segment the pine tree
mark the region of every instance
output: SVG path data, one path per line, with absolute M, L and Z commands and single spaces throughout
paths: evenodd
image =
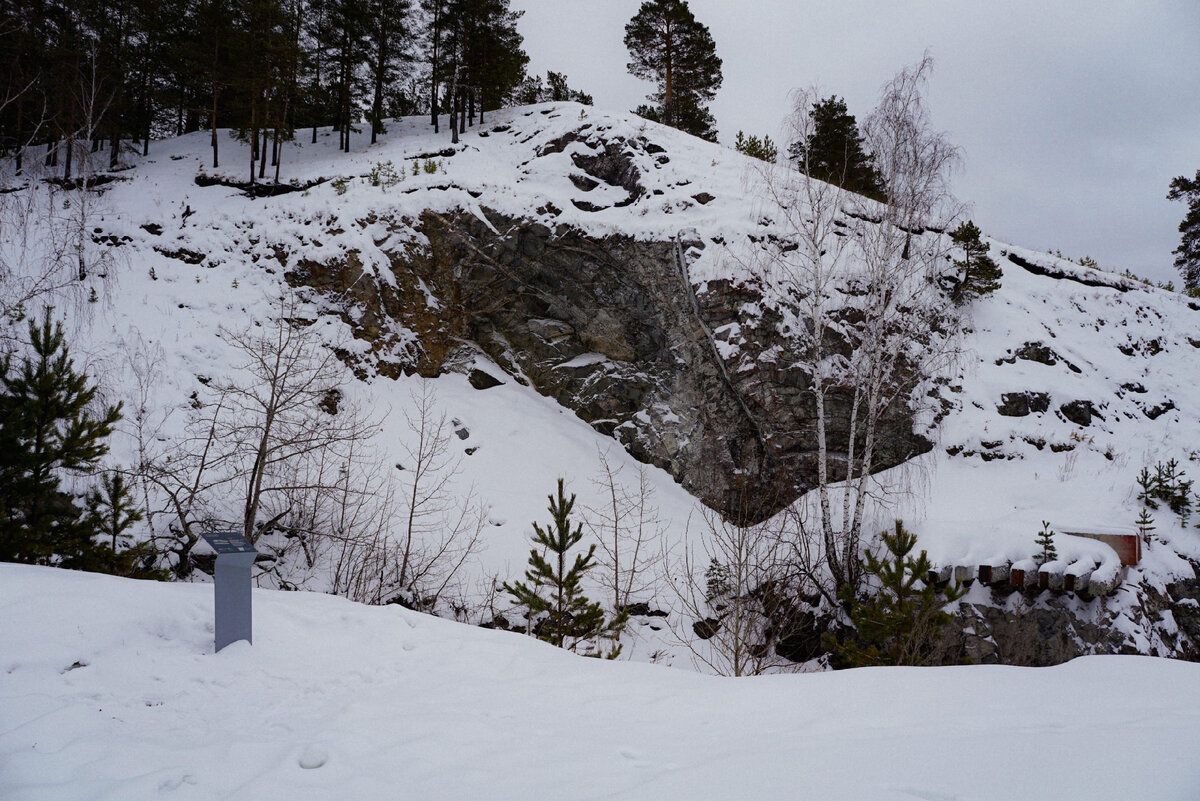
M 1184 200 L 1188 205 L 1188 210 L 1178 229 L 1181 235 L 1180 245 L 1173 251 L 1176 255 L 1174 264 L 1183 276 L 1185 288 L 1190 289 L 1200 288 L 1200 169 L 1193 180 L 1179 175 L 1170 182 L 1167 200 Z
M 578 90 L 573 89 L 569 86 L 568 77 L 563 73 L 547 71 L 547 95 L 545 99 L 549 101 L 569 101 L 576 102 L 586 105 L 593 105 L 593 99 L 591 95 Z
M 60 486 L 64 474 L 88 472 L 108 450 L 105 440 L 120 417 L 120 404 L 92 412 L 98 388 L 88 385 L 87 377 L 74 369 L 61 324 L 53 323 L 48 309 L 40 324 L 29 321 L 29 353 L 15 366 L 10 355 L 0 361 L 0 560 L 80 567 L 94 556 L 96 548 L 89 529 L 80 522 L 81 510 Z
M 717 140 L 714 121 L 707 107 L 722 84 L 721 63 L 708 27 L 697 21 L 684 0 L 646 0 L 626 27 L 624 42 L 632 57 L 627 68 L 633 76 L 656 83 L 657 91 L 648 98 L 653 105 L 639 107 L 635 113 L 711 141 Z
M 963 595 L 958 586 L 947 587 L 939 594 L 936 587 L 925 581 L 932 566 L 924 550 L 912 556 L 918 539 L 897 519 L 893 533 L 882 532 L 881 537 L 886 553 L 877 556 L 869 550 L 866 554 L 866 570 L 880 585 L 878 591 L 864 599 L 857 598 L 845 587 L 842 600 L 848 605 L 854 632 L 839 644 L 831 634 L 824 638 L 825 645 L 833 651 L 834 661 L 840 667 L 855 667 L 875 665 L 923 665 L 934 661 L 934 652 L 942 630 L 953 618 L 944 608 Z
M 1142 538 L 1145 544 L 1149 545 L 1153 537 L 1152 532 L 1155 530 L 1154 519 L 1151 515 L 1148 508 L 1143 507 L 1135 523 L 1139 534 Z
M 735 149 L 748 156 L 770 163 L 774 163 L 778 156 L 778 148 L 768 135 L 764 135 L 761 140 L 756 135 L 746 136 L 743 131 L 738 130 L 735 141 Z
M 1160 497 L 1161 487 L 1156 475 L 1151 473 L 1149 467 L 1143 467 L 1138 477 L 1137 481 L 1140 489 L 1138 496 L 1138 500 L 1145 504 L 1149 509 L 1158 509 L 1157 501 Z
M 955 302 L 964 302 L 993 292 L 1001 286 L 1002 271 L 995 261 L 988 256 L 990 246 L 982 241 L 980 229 L 970 220 L 961 224 L 950 234 L 950 238 L 964 250 L 965 259 L 954 261 L 955 266 L 961 271 L 961 280 L 954 291 Z
M 102 474 L 100 484 L 89 491 L 86 500 L 87 513 L 82 523 L 92 535 L 99 538 L 99 547 L 87 556 L 87 563 L 80 566 L 84 569 L 130 577 L 149 578 L 166 578 L 163 574 L 148 566 L 153 563 L 153 554 L 147 543 L 135 544 L 130 540 L 129 533 L 134 524 L 144 519 L 142 512 L 135 505 L 129 487 L 121 473 L 115 471 Z
M 1036 563 L 1040 566 L 1052 561 L 1057 560 L 1058 556 L 1054 541 L 1055 532 L 1050 528 L 1050 524 L 1046 521 L 1042 521 L 1043 529 L 1038 533 L 1035 544 L 1042 549 L 1034 558 Z
M 809 112 L 813 124 L 812 130 L 803 141 L 793 142 L 788 149 L 788 158 L 796 163 L 798 168 L 808 176 L 879 201 L 884 201 L 883 182 L 875 166 L 873 156 L 865 150 L 864 141 L 854 116 L 849 113 L 844 100 L 834 95 L 825 100 L 815 102 Z
M 593 643 L 597 638 L 618 636 L 625 623 L 621 616 L 609 621 L 599 603 L 588 600 L 580 586 L 581 580 L 594 565 L 595 544 L 591 545 L 585 554 L 575 554 L 574 561 L 569 563 L 568 552 L 578 544 L 583 537 L 581 524 L 572 525 L 571 514 L 575 501 L 574 493 L 569 499 L 564 496 L 564 482 L 560 477 L 557 487 L 557 497 L 548 495 L 549 509 L 553 522 L 545 529 L 534 522 L 534 543 L 542 547 L 542 554 L 535 548 L 530 551 L 529 566 L 525 573 L 525 581 L 503 585 L 503 589 L 512 596 L 515 602 L 528 610 L 528 619 L 534 623 L 534 632 L 541 639 L 562 648 L 574 650 L 582 643 Z M 615 658 L 620 646 L 607 655 Z
M 496 109 L 507 102 L 524 77 L 529 58 L 523 49 L 523 39 L 516 25 L 523 12 L 510 10 L 509 0 L 467 0 L 463 5 L 465 21 L 463 64 L 465 68 L 464 83 L 467 122 L 473 125 L 475 112 L 479 112 L 479 122 L 483 122 L 484 111 Z M 462 115 L 460 111 L 460 131 Z
M 411 0 L 371 0 L 368 4 L 369 12 L 366 28 L 368 33 L 368 57 L 373 96 L 370 115 L 371 121 L 371 144 L 375 144 L 379 134 L 386 132 L 383 123 L 387 90 L 396 79 L 398 70 L 407 56 L 407 49 L 411 36 L 408 24 L 408 16 L 411 10 Z

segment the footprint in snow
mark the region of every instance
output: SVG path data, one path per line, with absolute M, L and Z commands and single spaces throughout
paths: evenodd
M 194 785 L 198 783 L 196 778 L 190 774 L 186 774 L 180 777 L 164 780 L 159 785 L 160 792 L 169 791 L 173 791 L 180 788 L 183 784 Z
M 314 745 L 308 745 L 303 749 L 298 758 L 298 764 L 300 768 L 308 770 L 322 767 L 329 760 L 329 753 L 325 748 Z

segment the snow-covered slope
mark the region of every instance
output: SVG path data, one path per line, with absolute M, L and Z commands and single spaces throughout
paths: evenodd
M 467 627 L 393 607 L 366 607 L 319 594 L 255 591 L 255 641 L 212 653 L 212 590 L 208 586 L 155 584 L 42 568 L 0 565 L 0 796 L 11 801 L 74 799 L 281 799 L 675 799 L 785 797 L 884 801 L 1033 798 L 1186 801 L 1200 789 L 1194 744 L 1200 733 L 1200 665 L 1138 657 L 1090 657 L 1049 669 L 994 667 L 883 669 L 725 680 L 660 667 L 581 659 L 522 636 Z
M 191 394 L 227 372 L 234 357 L 218 330 L 246 328 L 270 316 L 286 270 L 300 260 L 322 263 L 354 257 L 383 282 L 392 280 L 389 254 L 421 236 L 395 221 L 464 208 L 491 225 L 486 210 L 591 232 L 666 241 L 685 233 L 710 245 L 689 262 L 690 280 L 699 289 L 712 279 L 746 280 L 745 270 L 720 245 L 761 228 L 750 160 L 734 152 L 634 118 L 568 103 L 497 111 L 453 148 L 419 119 L 396 121 L 376 147 L 356 137 L 350 154 L 338 153 L 327 131 L 310 145 L 306 131 L 284 149 L 282 178 L 308 188 L 273 197 L 252 197 L 228 183 L 246 180 L 247 147 L 222 138 L 222 168 L 211 169 L 206 133 L 153 144 L 152 154 L 108 186 L 95 221 L 95 252 L 108 248 L 109 266 L 89 278 L 100 298 L 73 318 L 77 344 L 114 398 L 136 409 L 132 364 L 138 352 L 158 355 L 146 399 L 164 443 L 181 431 Z M 1134 480 L 1141 467 L 1174 458 L 1189 468 L 1200 443 L 1200 400 L 1194 391 L 1197 312 L 1185 298 L 994 241 L 992 254 L 1006 271 L 1002 289 L 976 303 L 934 451 L 880 477 L 893 491 L 870 525 L 881 528 L 901 516 L 938 563 L 968 565 L 1029 558 L 1042 519 L 1065 531 L 1131 531 L 1137 512 Z M 439 408 L 468 434 L 458 489 L 474 485 L 488 510 L 487 548 L 471 574 L 481 583 L 520 575 L 532 520 L 544 518 L 545 497 L 561 475 L 586 505 L 600 503 L 598 448 L 632 471 L 634 466 L 617 445 L 556 404 L 514 381 L 479 393 L 459 374 L 436 379 Z M 379 441 L 385 460 L 397 459 L 414 380 L 369 376 L 352 391 L 360 403 L 381 413 Z M 1128 581 L 1195 577 L 1187 558 L 1200 559 L 1200 536 L 1160 514 L 1157 541 Z M 651 471 L 669 544 L 682 540 L 695 502 L 661 471 Z M 327 341 L 357 353 L 368 350 L 326 306 L 305 309 Z M 1060 558 L 1114 566 L 1113 548 L 1093 540 L 1059 536 Z M 623 172 L 599 183 L 579 168 L 579 159 L 603 159 L 610 147 L 623 154 Z M 419 346 L 414 333 L 399 331 L 393 343 L 397 359 Z M 112 458 L 130 462 L 132 442 L 116 445 Z M 320 590 L 320 576 L 301 583 Z
M 1132 532 L 1138 511 L 1136 477 L 1142 467 L 1176 458 L 1187 469 L 1195 464 L 1200 433 L 1200 401 L 1195 392 L 1198 311 L 1193 300 L 1036 253 L 993 242 L 993 252 L 1005 270 L 1003 288 L 975 305 L 956 380 L 957 408 L 944 419 L 938 450 L 921 460 L 925 488 L 907 515 L 921 530 L 930 549 L 944 559 L 1018 559 L 1028 554 L 1027 541 L 1046 519 L 1059 531 Z M 1157 534 L 1182 552 L 1196 558 L 1197 535 L 1166 513 Z M 1187 565 L 1174 565 L 1165 550 L 1151 544 L 1148 559 L 1164 558 L 1156 567 L 1192 575 Z M 1073 558 L 1095 546 L 1068 539 L 1066 558 Z M 1041 272 L 1059 272 L 1065 277 L 1049 277 Z

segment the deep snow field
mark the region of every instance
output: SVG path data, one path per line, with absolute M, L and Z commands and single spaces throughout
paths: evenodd
M 1144 657 L 1087 657 L 1053 668 L 988 667 L 891 668 L 725 680 L 660 666 L 586 659 L 516 634 L 483 630 L 389 606 L 371 607 L 315 593 L 255 592 L 255 641 L 212 653 L 212 586 L 144 582 L 4 563 L 0 571 L 0 797 L 7 801 L 244 799 L 248 801 L 641 799 L 653 801 L 774 798 L 862 801 L 972 801 L 1024 799 L 1192 801 L 1200 795 L 1200 664 Z

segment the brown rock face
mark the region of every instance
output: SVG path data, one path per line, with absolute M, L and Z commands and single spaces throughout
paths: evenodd
M 754 523 L 774 513 L 814 484 L 816 475 L 813 407 L 807 375 L 799 369 L 772 311 L 749 313 L 760 294 L 753 286 L 714 281 L 696 293 L 679 265 L 689 248 L 703 247 L 702 243 L 647 242 L 620 235 L 597 237 L 566 227 L 512 219 L 484 210 L 490 226 L 472 213 L 424 214 L 419 220 L 396 223 L 417 230 L 427 243 L 391 253 L 395 287 L 363 276 L 355 258 L 339 265 L 298 264 L 288 278 L 344 299 L 347 323 L 373 346 L 370 357 L 355 364 L 362 372 L 438 374 L 465 348 L 481 350 L 516 381 L 526 382 L 571 409 L 599 431 L 616 436 L 635 457 L 668 470 L 687 490 L 731 519 Z M 930 443 L 914 434 L 908 409 L 896 409 L 885 421 L 886 434 L 876 461 L 881 470 L 929 449 Z M 848 398 L 833 396 L 829 422 L 834 444 L 846 441 Z

